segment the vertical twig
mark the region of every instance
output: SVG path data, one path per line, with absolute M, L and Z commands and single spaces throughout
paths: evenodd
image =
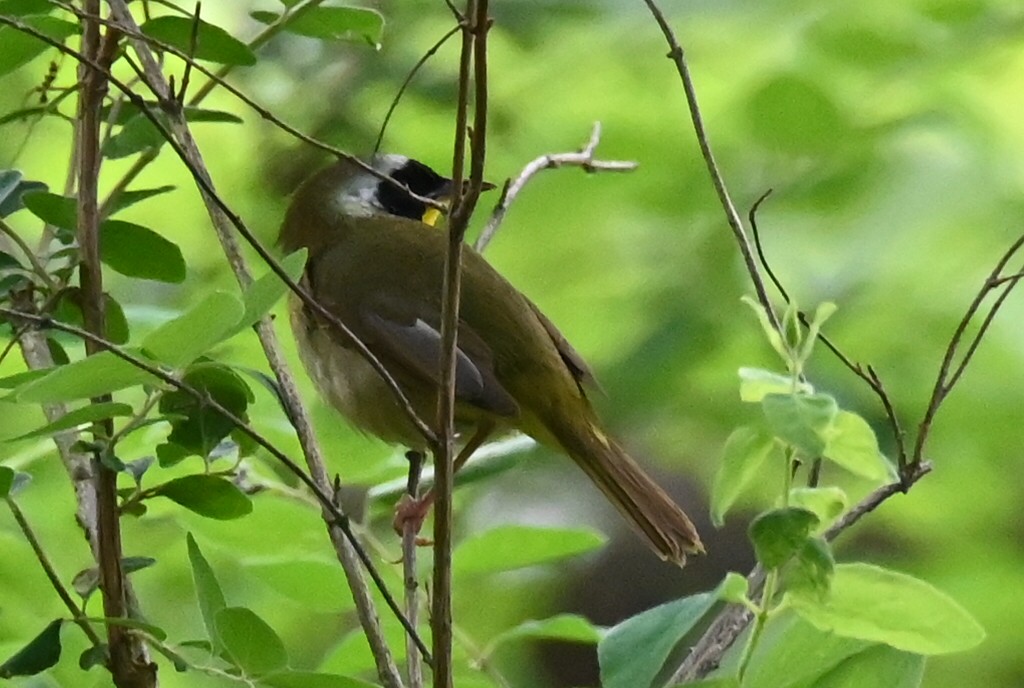
M 441 385 L 438 403 L 438 441 L 434 449 L 435 477 L 434 488 L 435 496 L 433 591 L 431 624 L 433 633 L 434 687 L 451 688 L 453 684 L 451 594 L 452 514 L 455 361 L 461 282 L 461 260 L 466 229 L 482 188 L 487 119 L 486 35 L 489 28 L 488 0 L 468 0 L 463 28 L 453 161 L 453 193 L 443 285 Z M 475 97 L 473 137 L 468 188 L 463 189 L 471 73 L 473 77 Z
M 408 519 L 403 523 L 402 544 L 402 554 L 406 617 L 414 628 L 418 626 L 420 599 L 417 569 L 417 527 L 414 519 Z M 411 636 L 406 636 L 407 679 L 410 688 L 423 688 L 422 658 L 418 647 Z M 419 498 L 419 487 L 424 457 L 419 451 L 409 451 L 406 455 L 409 465 L 408 479 L 406 493 L 410 499 L 415 500 Z
M 79 80 L 82 86 L 79 94 L 77 114 L 78 127 L 76 144 L 78 172 L 77 197 L 77 237 L 80 254 L 79 281 L 83 293 L 82 310 L 86 331 L 103 336 L 105 325 L 102 273 L 99 255 L 98 181 L 100 165 L 100 114 L 106 89 L 104 74 L 82 63 L 79 67 Z M 97 550 L 104 615 L 110 618 L 127 617 L 126 595 L 121 561 L 122 555 L 120 525 L 117 504 L 117 473 L 102 463 L 100 449 L 94 453 L 93 466 L 97 506 Z M 121 626 L 110 624 L 107 628 L 109 647 L 108 667 L 118 688 L 141 688 L 156 685 L 156 667 L 146 660 L 140 643 Z M 97 20 L 86 18 L 82 20 L 82 54 L 92 61 L 101 62 L 100 24 Z M 94 425 L 93 431 L 100 443 L 113 434 L 112 420 Z M 99 16 L 100 0 L 84 0 L 86 13 Z M 97 346 L 86 343 L 86 353 L 91 356 L 100 350 Z M 93 402 L 110 400 L 108 395 Z

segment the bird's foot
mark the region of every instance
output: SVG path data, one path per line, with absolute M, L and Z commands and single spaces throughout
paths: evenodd
M 402 537 L 408 531 L 418 535 L 433 504 L 433 493 L 429 492 L 423 497 L 415 498 L 407 494 L 403 495 L 396 506 L 393 522 L 393 530 Z M 416 542 L 417 546 L 427 546 L 433 544 L 430 539 L 416 536 Z

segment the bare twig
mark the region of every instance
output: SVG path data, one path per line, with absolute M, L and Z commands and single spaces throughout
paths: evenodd
M 417 73 L 426 63 L 450 38 L 460 31 L 462 24 L 458 24 L 446 32 L 434 45 L 429 48 L 413 67 L 399 88 L 388 109 L 381 125 L 373 150 L 374 154 L 379 152 L 386 131 L 391 118 L 405 91 Z
M 776 329 L 780 329 L 778 319 L 769 299 L 745 229 L 732 201 L 713 154 L 698 103 L 695 89 L 683 50 L 663 13 L 653 0 L 643 0 L 658 24 L 670 48 L 667 57 L 672 60 L 682 81 L 690 115 L 700 149 L 714 187 L 742 256 L 748 274 L 753 284 L 758 301 L 765 310 Z
M 402 556 L 405 597 L 405 613 L 411 625 L 418 627 L 420 596 L 417 566 L 418 535 L 415 520 L 407 519 L 403 525 L 402 542 Z M 410 688 L 423 688 L 422 660 L 419 649 L 407 636 L 406 649 L 407 679 Z M 409 451 L 406 455 L 409 465 L 406 493 L 411 500 L 418 499 L 424 456 L 419 451 Z
M 542 171 L 567 166 L 582 167 L 587 174 L 600 171 L 619 172 L 627 172 L 635 170 L 638 165 L 632 161 L 605 161 L 595 159 L 594 155 L 601 136 L 601 122 L 595 122 L 589 141 L 581 150 L 573 153 L 548 154 L 539 157 L 527 164 L 516 179 L 507 183 L 497 204 L 474 246 L 478 252 L 483 252 L 496 234 L 512 203 L 530 180 Z
M 453 194 L 444 271 L 441 326 L 442 348 L 437 424 L 440 440 L 434 451 L 435 484 L 433 595 L 431 621 L 435 662 L 433 685 L 439 688 L 451 688 L 453 684 L 451 594 L 452 506 L 454 439 L 455 371 L 458 317 L 461 285 L 461 260 L 466 229 L 483 187 L 483 172 L 486 150 L 487 108 L 487 33 L 490 27 L 487 0 L 468 0 L 463 27 L 453 161 Z M 474 119 L 469 182 L 464 194 L 464 174 L 470 93 L 471 71 L 474 90 Z
M 913 453 L 913 464 L 923 461 L 924 448 L 935 416 L 942 403 L 958 382 L 977 349 L 989 326 L 1006 299 L 1023 277 L 1020 272 L 1005 278 L 1000 277 L 1010 259 L 1024 246 L 1024 235 L 1021 235 L 1004 253 L 996 264 L 968 307 L 957 327 L 945 351 L 927 408 L 919 425 Z M 989 309 L 957 366 L 953 369 L 953 364 L 969 325 L 979 311 L 984 300 L 990 292 L 1001 287 L 1002 291 Z

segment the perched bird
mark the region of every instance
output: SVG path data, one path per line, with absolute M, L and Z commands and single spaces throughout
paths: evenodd
M 584 391 L 592 376 L 585 362 L 544 314 L 476 252 L 466 246 L 462 262 L 462 291 L 455 379 L 455 427 L 471 451 L 489 437 L 516 429 L 570 456 L 660 557 L 682 566 L 688 553 L 704 552 L 698 534 L 688 517 L 603 429 Z M 440 376 L 442 279 L 447 240 L 445 233 L 429 228 L 438 215 L 435 209 L 353 163 L 342 160 L 315 174 L 298 189 L 286 214 L 279 240 L 284 250 L 309 249 L 304 284 L 318 302 L 349 327 L 391 374 L 422 420 L 434 425 Z M 427 445 L 380 376 L 341 333 L 293 296 L 290 315 L 302 360 L 320 393 L 356 427 L 388 442 L 423 451 Z M 423 198 L 448 200 L 453 184 L 422 163 L 400 155 L 376 155 L 367 162 Z

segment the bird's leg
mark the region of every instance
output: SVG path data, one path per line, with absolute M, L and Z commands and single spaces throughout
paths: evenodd
M 404 531 L 407 524 L 412 523 L 414 527 L 414 532 L 419 532 L 425 519 L 431 508 L 435 499 L 435 494 L 432 487 L 423 497 L 415 497 L 408 493 L 401 498 L 397 504 L 393 524 L 394 531 L 401 535 Z M 457 473 L 479 447 L 483 445 L 494 430 L 494 424 L 489 422 L 483 422 L 477 426 L 475 431 L 456 457 L 453 463 L 453 475 Z M 410 483 L 411 485 L 413 464 L 410 459 Z M 418 543 L 429 544 L 426 540 L 418 539 Z

